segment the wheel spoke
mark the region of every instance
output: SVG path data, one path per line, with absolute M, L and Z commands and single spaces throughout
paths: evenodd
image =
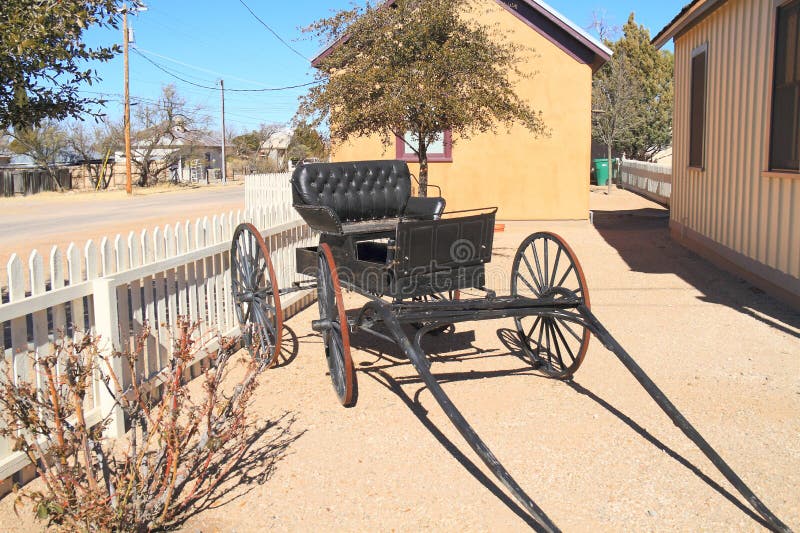
M 517 276 L 537 297 L 541 296 L 541 292 L 532 286 L 530 284 L 524 276 L 518 272 L 517 271 Z M 534 281 L 535 283 L 535 278 Z
M 543 321 L 543 328 L 545 331 L 545 341 L 547 349 L 546 353 L 548 361 L 548 367 L 553 370 L 553 365 L 551 348 L 550 339 L 549 322 L 550 318 L 545 318 Z
M 546 284 L 549 287 L 553 286 L 549 284 L 549 273 L 548 250 L 548 245 L 549 239 L 544 237 L 543 241 L 544 247 L 544 265 L 543 272 L 544 274 L 543 285 Z
M 552 272 L 552 276 L 549 282 L 551 287 L 554 286 L 553 284 L 555 280 L 555 277 L 557 274 L 558 265 L 562 250 L 561 246 L 559 246 L 556 255 L 554 263 L 553 271 Z
M 573 363 L 576 359 L 576 358 L 572 350 L 564 336 L 558 324 L 561 323 L 561 319 L 555 319 L 553 324 L 555 329 L 563 344 L 569 356 Z
M 555 327 L 554 320 L 550 318 L 549 322 L 549 326 L 551 335 L 555 349 L 555 354 L 557 358 L 560 368 L 559 370 L 564 370 L 566 367 L 562 358 L 561 351 L 555 331 Z
M 567 322 L 562 320 L 562 324 L 573 337 L 580 342 L 582 342 L 582 337 L 577 334 L 567 323 Z
M 541 289 L 543 293 L 549 288 L 545 285 L 545 280 L 542 274 L 539 257 L 536 249 L 535 240 L 531 245 L 533 252 L 537 271 L 539 275 L 539 278 L 541 282 Z
M 521 253 L 520 257 L 525 264 L 531 276 L 531 278 L 534 283 L 539 289 L 539 291 L 535 291 L 539 295 L 541 290 L 541 286 L 537 278 L 537 277 L 532 268 L 525 253 Z M 523 275 L 517 270 L 518 277 Z
M 537 316 L 537 317 L 525 338 L 528 340 L 530 340 L 533 333 L 537 325 L 541 320 L 542 318 L 541 316 Z
M 561 287 L 566 279 L 570 273 L 570 272 L 574 270 L 574 264 L 570 264 L 569 268 L 567 270 L 564 274 L 563 276 L 557 284 L 553 286 L 560 287 Z

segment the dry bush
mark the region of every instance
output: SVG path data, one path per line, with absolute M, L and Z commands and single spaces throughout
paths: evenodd
M 37 517 L 63 529 L 94 531 L 146 531 L 177 526 L 210 499 L 219 500 L 212 492 L 228 479 L 233 468 L 263 466 L 265 456 L 274 460 L 296 437 L 285 437 L 289 429 L 269 443 L 258 462 L 244 458 L 257 438 L 276 423 L 269 423 L 254 434 L 246 414 L 249 401 L 257 385 L 257 376 L 265 368 L 250 356 L 235 359 L 245 367 L 236 368 L 235 379 L 226 380 L 234 365 L 235 340 L 220 338 L 218 350 L 207 355 L 210 364 L 201 377 L 202 389 L 196 401 L 184 380 L 195 358 L 196 326 L 181 317 L 173 337 L 174 350 L 157 388 L 137 375 L 137 359 L 141 358 L 148 331 L 142 333 L 133 352 L 105 355 L 100 337 L 84 335 L 77 341 L 62 335 L 48 357 L 29 355 L 40 385 L 16 380 L 9 364 L 0 375 L 0 435 L 14 441 L 15 449 L 26 453 L 44 483 L 44 490 L 16 489 L 15 510 L 30 503 Z M 129 430 L 125 439 L 107 439 L 102 436 L 109 421 L 108 417 L 92 427 L 86 422 L 87 400 L 92 394 L 93 377 L 101 374 L 105 376 L 101 382 L 124 411 Z M 113 372 L 112 358 L 122 358 L 130 384 L 122 386 L 122 377 Z M 253 472 L 241 473 L 242 479 L 253 479 Z

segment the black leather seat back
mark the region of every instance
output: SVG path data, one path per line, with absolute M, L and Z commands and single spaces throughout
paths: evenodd
M 410 172 L 406 163 L 402 161 L 391 160 L 389 161 L 366 161 L 331 163 L 313 163 L 300 166 L 295 169 L 292 178 L 293 200 L 296 205 L 325 206 L 331 208 L 342 223 L 397 217 L 403 214 L 411 192 Z

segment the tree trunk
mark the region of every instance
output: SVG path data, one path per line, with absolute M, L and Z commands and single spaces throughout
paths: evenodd
M 612 145 L 608 143 L 607 148 L 608 160 L 608 168 L 607 193 L 611 195 L 612 189 L 613 174 L 612 161 Z
M 420 168 L 419 171 L 419 187 L 418 196 L 423 197 L 427 197 L 428 170 L 427 147 L 424 142 L 425 141 L 420 140 L 418 155 Z
M 55 185 L 58 192 L 63 192 L 63 188 L 58 180 L 57 171 L 46 165 L 45 169 L 51 179 Z

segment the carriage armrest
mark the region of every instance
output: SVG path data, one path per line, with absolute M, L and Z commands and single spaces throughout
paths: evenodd
M 403 216 L 417 218 L 429 218 L 438 219 L 444 210 L 445 206 L 445 199 L 440 197 L 409 197 Z
M 342 229 L 341 222 L 335 213 L 330 207 L 322 205 L 313 206 L 309 205 L 294 204 L 293 206 L 305 221 L 312 229 L 326 233 L 342 234 Z

